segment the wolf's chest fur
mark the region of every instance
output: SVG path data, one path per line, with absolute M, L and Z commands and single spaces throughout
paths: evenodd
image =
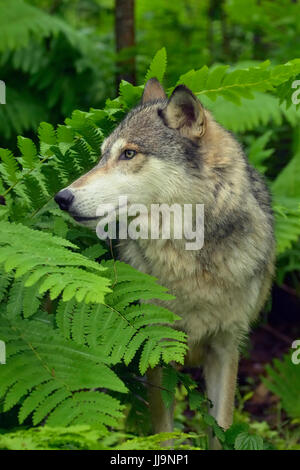
M 259 235 L 255 230 L 240 239 L 238 243 L 232 245 L 233 236 L 224 242 L 219 244 L 214 241 L 207 240 L 200 251 L 189 251 L 185 250 L 182 242 L 175 240 L 125 240 L 120 243 L 120 254 L 122 259 L 140 270 L 158 278 L 158 282 L 167 287 L 171 293 L 175 295 L 176 299 L 162 303 L 183 318 L 176 326 L 188 333 L 190 343 L 195 343 L 217 333 L 229 331 L 239 337 L 248 330 L 250 321 L 256 316 L 263 300 L 259 298 L 266 295 L 262 290 L 262 277 L 266 275 L 266 283 L 270 283 L 271 271 L 267 268 L 260 272 L 260 261 L 253 246 Z

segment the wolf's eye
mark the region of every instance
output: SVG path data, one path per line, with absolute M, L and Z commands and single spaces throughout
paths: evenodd
M 121 160 L 129 160 L 133 158 L 136 154 L 137 152 L 135 150 L 129 149 L 127 149 L 121 154 L 120 159 Z

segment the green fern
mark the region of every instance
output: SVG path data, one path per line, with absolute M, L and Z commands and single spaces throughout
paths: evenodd
M 272 365 L 266 366 L 267 377 L 262 379 L 269 390 L 280 397 L 283 407 L 290 417 L 296 419 L 300 419 L 300 403 L 299 399 L 300 379 L 300 370 L 299 365 L 293 364 L 291 354 L 289 354 L 284 356 L 283 360 L 275 359 Z
M 295 59 L 283 65 L 278 65 L 271 68 L 269 60 L 258 66 L 250 67 L 246 69 L 237 69 L 230 71 L 228 66 L 223 65 L 215 67 L 210 70 L 207 66 L 203 66 L 199 71 L 192 70 L 180 77 L 178 84 L 184 84 L 197 94 L 200 99 L 202 95 L 207 95 L 212 101 L 221 95 L 229 101 L 239 104 L 241 98 L 252 99 L 254 90 L 262 92 L 270 91 L 294 77 L 300 73 L 300 59 Z
M 34 231 L 22 225 L 10 224 L 6 222 L 0 222 L 1 231 L 0 238 L 0 262 L 4 263 L 4 267 L 7 272 L 15 271 L 15 277 L 18 278 L 30 272 L 24 287 L 30 287 L 40 281 L 39 294 L 49 291 L 51 299 L 56 299 L 61 293 L 63 299 L 67 301 L 74 297 L 80 302 L 104 302 L 105 293 L 110 292 L 108 279 L 99 275 L 105 268 L 80 254 L 73 252 L 68 248 L 76 248 L 72 243 L 38 231 Z
M 274 198 L 275 220 L 275 225 L 277 241 L 277 250 L 279 254 L 290 248 L 300 237 L 300 205 L 299 201 L 300 191 L 300 180 L 299 176 L 300 164 L 300 154 L 299 150 L 296 154 L 281 172 L 271 186 Z
M 293 127 L 298 126 L 300 119 L 300 110 L 293 107 L 286 109 L 286 105 L 279 105 L 279 98 L 268 93 L 253 91 L 253 99 L 241 98 L 239 103 L 232 102 L 222 96 L 218 96 L 213 102 L 207 95 L 201 95 L 201 101 L 213 114 L 217 121 L 227 128 L 237 133 L 241 133 L 257 129 L 261 126 L 266 126 L 271 123 L 277 126 L 281 125 L 286 118 Z
M 58 113 L 62 116 L 69 115 L 74 108 L 79 106 L 86 107 L 92 95 L 103 95 L 103 87 L 100 83 L 104 73 L 103 60 L 99 55 L 99 47 L 103 44 L 90 33 L 73 28 L 68 22 L 22 0 L 12 0 L 8 3 L 0 0 L 0 63 L 7 85 L 7 104 L 0 107 L 1 136 L 9 140 L 15 133 L 36 130 L 40 122 L 46 119 L 57 121 Z M 83 80 L 91 80 L 91 95 L 78 93 L 81 89 Z M 65 63 L 68 63 L 70 74 L 63 73 Z M 14 84 L 23 81 L 22 91 Z M 111 62 L 106 60 L 105 66 L 111 67 Z
M 12 432 L 5 433 L 4 435 L 0 434 L 0 449 L 3 450 L 104 450 L 105 446 L 101 442 L 106 433 L 96 427 L 92 427 L 88 425 L 76 425 L 78 426 L 58 427 L 43 426 L 36 428 L 22 429 Z
M 5 412 L 21 401 L 22 405 L 20 409 L 19 418 L 21 424 L 29 414 L 33 413 L 33 423 L 37 424 L 46 418 L 49 425 L 56 425 L 83 424 L 89 422 L 95 422 L 105 430 L 105 425 L 113 426 L 117 424 L 115 419 L 122 416 L 120 403 L 109 395 L 91 390 L 99 387 L 126 393 L 126 387 L 110 368 L 108 359 L 99 348 L 88 348 L 62 338 L 58 331 L 53 329 L 51 322 L 43 315 L 32 320 L 14 319 L 13 323 L 3 314 L 0 319 L 1 337 L 7 344 L 7 359 L 10 367 L 0 369 L 1 382 L 0 389 L 0 398 L 3 398 L 3 408 Z M 87 393 L 83 389 L 91 389 Z
M 151 78 L 156 78 L 161 82 L 162 82 L 166 71 L 167 63 L 167 55 L 165 47 L 164 47 L 158 51 L 154 57 L 151 63 L 145 78 L 145 82 L 149 80 Z
M 147 436 L 136 437 L 121 432 L 107 433 L 102 429 L 95 426 L 83 425 L 74 425 L 66 427 L 56 427 L 42 426 L 37 428 L 23 429 L 6 433 L 0 436 L 0 450 L 116 450 L 120 451 L 135 450 L 169 450 L 170 446 L 162 444 L 168 440 L 172 440 L 172 450 L 205 450 L 206 446 L 203 437 L 191 432 L 187 433 L 176 431 L 168 433 L 163 433 Z M 250 450 L 260 450 L 264 449 L 263 439 L 258 436 L 249 434 L 247 425 L 241 424 L 237 424 L 228 430 L 226 434 L 228 441 L 224 446 L 225 449 Z M 200 446 L 195 443 L 202 437 L 203 445 Z
M 3 450 L 131 450 L 162 450 L 161 442 L 165 441 L 169 439 L 173 439 L 172 449 L 179 450 L 201 450 L 201 448 L 192 445 L 197 436 L 192 433 L 188 433 L 178 432 L 157 434 L 153 436 L 144 437 L 138 437 L 118 432 L 108 434 L 102 430 L 95 426 L 81 425 L 73 425 L 66 428 L 62 427 L 54 427 L 44 426 L 25 430 L 23 429 L 0 435 L 0 449 Z M 189 444 L 184 444 L 184 442 L 189 442 Z
M 295 198 L 288 198 L 280 196 L 275 196 L 274 199 L 275 228 L 275 232 L 277 243 L 277 253 L 281 254 L 292 247 L 294 243 L 298 241 L 300 236 L 300 207 L 299 200 Z
M 179 317 L 163 307 L 151 304 L 131 305 L 140 300 L 158 299 L 163 300 L 173 299 L 170 295 L 166 293 L 166 289 L 158 285 L 153 277 L 137 271 L 124 263 L 109 261 L 101 264 L 107 269 L 104 274 L 110 278 L 113 284 L 113 292 L 106 296 L 105 304 L 92 307 L 77 305 L 73 300 L 66 303 L 61 301 L 57 310 L 57 323 L 66 338 L 70 338 L 81 344 L 93 345 L 101 344 L 106 355 L 110 357 L 113 364 L 123 361 L 127 365 L 132 361 L 138 350 L 142 347 L 139 365 L 140 373 L 144 374 L 149 365 L 153 367 L 160 363 L 160 359 L 167 363 L 174 360 L 182 364 L 186 350 L 186 335 L 169 327 L 160 324 L 173 324 Z
M 274 153 L 274 149 L 271 148 L 267 149 L 265 148 L 269 141 L 271 137 L 272 133 L 271 131 L 267 131 L 258 138 L 253 140 L 247 152 L 248 157 L 250 162 L 256 169 L 264 174 L 267 169 L 265 165 L 265 161 L 270 158 L 270 156 Z
M 44 12 L 38 8 L 27 3 L 22 0 L 10 0 L 9 4 L 2 0 L 0 3 L 0 51 L 15 50 L 21 48 L 28 44 L 32 37 L 41 38 L 62 33 L 67 36 L 68 40 L 72 43 L 79 43 L 84 52 L 88 46 L 83 36 L 81 35 L 66 23 L 58 18 Z
M 280 173 L 276 179 L 272 184 L 272 189 L 274 194 L 283 196 L 289 198 L 300 198 L 300 149 L 294 156 L 288 164 L 284 168 Z
M 183 363 L 186 347 L 186 335 L 160 323 L 172 324 L 179 318 L 168 310 L 151 304 L 131 305 L 137 301 L 154 299 L 167 300 L 172 298 L 163 287 L 158 285 L 153 277 L 138 272 L 124 263 L 109 261 L 99 264 L 90 259 L 71 250 L 77 248 L 69 241 L 19 225 L 1 222 L 0 251 L 0 261 L 4 264 L 5 270 L 15 275 L 8 292 L 9 300 L 3 304 L 0 326 L 0 337 L 7 343 L 9 368 L 0 370 L 1 384 L 0 395 L 4 400 L 4 411 L 8 410 L 19 402 L 25 399 L 20 411 L 21 423 L 34 409 L 33 420 L 35 425 L 48 416 L 47 421 L 50 425 L 88 423 L 116 426 L 115 415 L 111 406 L 111 397 L 82 389 L 105 388 L 120 391 L 122 387 L 116 388 L 112 370 L 98 365 L 98 376 L 91 366 L 79 361 L 77 356 L 83 353 L 83 358 L 99 357 L 99 361 L 111 366 L 123 361 L 128 365 L 140 349 L 140 371 L 143 375 L 147 368 L 156 366 L 161 360 L 165 362 L 175 361 Z M 51 299 L 61 296 L 56 315 L 57 329 L 39 313 L 41 298 L 48 290 Z M 86 251 L 90 258 L 97 256 L 104 251 L 94 248 Z M 99 411 L 109 406 L 108 416 Z M 64 376 L 64 387 L 56 387 L 57 381 L 61 383 Z M 73 380 L 77 388 L 68 390 Z M 82 370 L 82 383 L 76 378 Z M 85 369 L 91 370 L 92 375 L 86 375 Z M 106 376 L 112 381 L 111 387 L 106 380 Z M 22 373 L 17 372 L 22 362 Z M 89 412 L 96 407 L 98 413 Z M 21 319 L 33 316 L 30 321 Z M 2 289 L 8 289 L 9 281 Z M 90 376 L 99 382 L 91 382 Z M 49 370 L 54 378 L 49 378 Z

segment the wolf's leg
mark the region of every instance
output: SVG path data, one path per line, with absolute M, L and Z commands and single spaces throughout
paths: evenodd
M 210 346 L 209 350 L 204 360 L 204 373 L 208 398 L 212 401 L 213 407 L 210 411 L 220 426 L 225 429 L 229 428 L 232 423 L 234 406 L 234 401 L 236 386 L 238 367 L 238 363 L 239 355 L 237 346 L 233 340 L 228 342 L 223 337 L 220 341 L 213 341 Z
M 154 433 L 169 432 L 173 432 L 173 405 L 168 409 L 163 403 L 161 391 L 162 391 L 161 385 L 162 379 L 162 369 L 159 367 L 152 369 L 148 369 L 147 374 L 147 378 L 149 385 L 148 392 L 149 402 L 149 406 L 152 424 L 153 431 Z

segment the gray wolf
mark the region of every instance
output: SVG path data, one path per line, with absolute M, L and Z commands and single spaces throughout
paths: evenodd
M 67 210 L 78 222 L 94 228 L 97 222 L 96 210 L 100 203 L 117 204 L 119 195 L 126 195 L 129 202 L 149 205 L 153 203 L 203 203 L 205 208 L 205 242 L 201 250 L 186 251 L 181 240 L 174 239 L 164 240 L 121 240 L 119 244 L 120 258 L 140 270 L 153 275 L 177 297 L 163 304 L 182 317 L 177 326 L 188 334 L 189 350 L 185 363 L 192 365 L 202 364 L 208 397 L 213 404 L 211 412 L 221 427 L 227 429 L 232 423 L 240 344 L 265 303 L 271 286 L 274 269 L 274 246 L 273 221 L 269 193 L 261 177 L 249 163 L 240 146 L 233 136 L 215 121 L 210 113 L 189 89 L 182 85 L 176 86 L 169 100 L 157 79 L 147 81 L 140 105 L 133 109 L 103 143 L 101 158 L 97 166 L 54 197 L 62 209 Z M 172 431 L 172 412 L 163 405 L 160 391 L 161 369 L 155 368 L 148 371 L 150 387 L 149 402 L 154 432 Z

